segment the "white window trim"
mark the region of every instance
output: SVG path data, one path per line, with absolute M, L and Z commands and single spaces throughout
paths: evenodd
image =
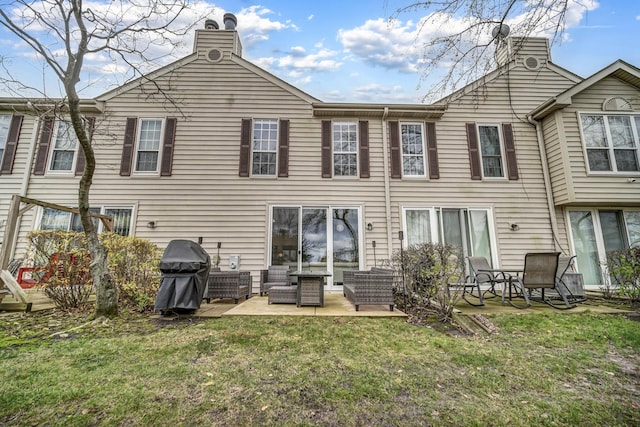
M 640 165 L 640 129 L 636 128 L 633 117 L 640 117 L 640 113 L 636 111 L 634 112 L 613 111 L 609 112 L 597 111 L 580 111 L 576 112 L 581 144 L 583 152 L 583 157 L 585 164 L 585 168 L 587 175 L 602 176 L 610 175 L 611 176 L 640 176 L 640 171 L 617 171 L 617 165 L 615 159 L 615 151 L 611 142 L 611 138 L 608 120 L 604 120 L 606 137 L 607 137 L 607 148 L 609 155 L 612 170 L 608 171 L 591 171 L 589 164 L 588 151 L 586 144 L 586 139 L 583 130 L 581 115 L 590 116 L 630 116 L 632 125 L 632 133 L 635 140 L 636 157 Z
M 137 205 L 134 204 L 130 205 L 101 205 L 99 213 L 104 215 L 107 209 L 127 209 L 131 210 L 131 217 L 129 226 L 130 234 L 126 237 L 131 237 L 135 236 L 135 224 L 137 209 Z M 42 230 L 42 223 L 44 216 L 45 207 L 40 207 L 34 219 L 34 224 L 32 228 L 34 230 Z M 66 231 L 71 231 L 73 213 L 68 212 L 68 217 Z M 101 221 L 98 221 L 98 233 L 104 232 L 104 226 Z M 72 202 L 69 206 L 73 206 Z
M 267 206 L 268 222 L 269 226 L 266 228 L 267 238 L 265 239 L 267 243 L 266 249 L 268 264 L 269 266 L 273 262 L 272 257 L 273 234 L 272 229 L 274 208 L 293 208 L 298 209 L 300 214 L 298 220 L 298 248 L 302 248 L 302 209 L 325 209 L 327 213 L 327 222 L 333 221 L 331 214 L 334 209 L 356 209 L 358 213 L 358 224 L 359 230 L 358 243 L 360 252 L 359 259 L 359 269 L 363 269 L 366 262 L 367 255 L 365 251 L 364 240 L 364 220 L 363 216 L 364 212 L 363 206 L 359 204 L 347 205 L 319 205 L 311 203 L 307 204 L 272 203 Z M 333 252 L 333 227 L 327 227 L 327 255 Z M 333 287 L 333 277 L 327 277 L 327 286 Z
M 480 158 L 481 175 L 483 180 L 485 179 L 490 180 L 507 180 L 506 161 L 504 142 L 504 139 L 502 133 L 502 128 L 501 124 L 491 123 L 476 123 L 476 130 L 478 137 L 478 151 Z M 481 140 L 480 127 L 493 127 L 497 128 L 499 140 L 500 155 L 501 161 L 502 172 L 502 176 L 485 176 L 484 169 L 484 156 L 482 152 L 482 145 Z
M 590 212 L 593 222 L 594 231 L 596 246 L 598 253 L 598 260 L 601 266 L 606 264 L 606 251 L 599 212 L 602 211 L 622 211 L 623 213 L 630 211 L 640 211 L 640 209 L 631 207 L 600 207 L 572 207 L 565 210 L 565 222 L 567 225 L 567 230 L 571 255 L 577 253 L 574 243 L 574 237 L 571 223 L 570 212 Z M 601 267 L 601 282 L 606 284 L 609 279 L 606 274 L 605 269 Z M 575 264 L 576 272 L 580 273 L 579 268 L 577 263 Z M 626 236 L 627 240 L 630 240 L 628 229 L 624 231 L 628 234 Z
M 435 236 L 436 242 L 441 242 L 442 238 L 441 225 L 442 215 L 440 215 L 440 221 L 438 221 L 437 211 L 441 211 L 445 209 L 455 209 L 459 210 L 464 209 L 468 211 L 482 211 L 487 212 L 489 237 L 491 242 L 490 249 L 495 268 L 499 268 L 500 264 L 497 235 L 496 237 L 494 210 L 492 207 L 480 206 L 482 207 L 458 206 L 451 206 L 447 205 L 437 206 L 417 206 L 411 205 L 401 207 L 402 216 L 401 220 L 404 237 L 402 244 L 404 248 L 408 248 L 408 232 L 406 220 L 406 211 L 411 210 L 422 210 L 430 212 L 430 228 L 432 240 Z
M 425 138 L 425 128 L 424 123 L 420 122 L 400 122 L 399 125 L 400 150 L 401 158 L 401 166 L 402 178 L 412 179 L 416 178 L 421 179 L 428 177 L 427 164 L 426 162 L 427 150 Z M 419 125 L 421 129 L 422 142 L 422 146 L 423 152 L 422 151 L 423 174 L 409 175 L 405 174 L 404 167 L 404 162 L 405 154 L 403 153 L 402 130 L 402 125 Z M 406 156 L 416 157 L 415 155 L 411 155 L 407 154 Z
M 436 211 L 436 207 L 430 206 L 431 207 L 419 206 L 407 206 L 401 208 L 402 214 L 402 228 L 404 237 L 401 243 L 404 249 L 409 247 L 408 238 L 409 234 L 408 231 L 408 227 L 406 219 L 406 215 L 407 211 L 429 211 L 429 218 L 430 232 L 431 236 L 436 238 L 438 242 L 440 239 L 439 225 L 437 220 Z
M 152 176 L 156 176 L 160 174 L 160 166 L 162 163 L 163 145 L 166 122 L 166 118 L 156 117 L 140 117 L 138 120 L 138 125 L 136 131 L 136 136 L 132 163 L 133 161 L 132 173 L 133 175 Z M 159 139 L 158 158 L 155 171 L 137 171 L 138 156 L 140 145 L 140 140 L 142 129 L 142 123 L 145 121 L 161 121 L 161 130 Z
M 6 138 L 0 138 L 0 162 L 1 162 L 3 158 L 4 152 L 11 128 L 11 124 L 13 116 L 14 115 L 8 114 L 0 114 L 0 117 L 8 117 L 9 119 L 7 129 L 7 133 L 5 137 Z
M 332 137 L 331 141 L 332 147 L 332 178 L 351 179 L 358 178 L 360 174 L 360 152 L 360 137 L 359 130 L 358 121 L 345 121 L 342 120 L 338 121 L 332 121 Z M 344 124 L 352 124 L 355 126 L 356 138 L 356 147 L 355 152 L 351 152 L 335 151 L 335 141 L 333 137 L 334 133 L 334 125 L 339 123 Z M 356 173 L 353 175 L 339 175 L 335 174 L 335 154 L 348 154 L 350 155 L 355 154 L 356 158 Z
M 250 175 L 252 178 L 273 179 L 278 178 L 279 145 L 280 133 L 281 132 L 280 125 L 280 118 L 259 117 L 261 118 L 252 118 L 250 146 Z M 276 127 L 275 150 L 254 150 L 253 143 L 254 145 L 254 134 L 256 121 L 270 121 L 275 122 Z M 253 172 L 253 165 L 254 167 L 253 156 L 254 152 L 263 153 L 275 153 L 275 170 L 273 174 L 257 174 Z
M 76 141 L 76 145 L 70 170 L 56 170 L 52 169 L 54 158 L 54 152 L 57 151 L 55 148 L 57 133 L 61 122 L 69 123 L 72 132 L 73 130 L 70 120 L 60 119 L 56 119 L 52 134 L 51 139 L 48 156 L 47 174 L 58 174 L 65 175 L 74 174 L 75 172 L 79 148 L 79 141 Z M 62 152 L 63 150 L 57 150 Z

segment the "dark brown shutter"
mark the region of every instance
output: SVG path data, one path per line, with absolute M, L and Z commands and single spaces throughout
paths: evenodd
M 431 122 L 425 123 L 426 127 L 427 151 L 428 156 L 429 174 L 430 179 L 439 179 L 439 167 L 437 147 L 436 131 L 436 127 L 435 123 Z
M 289 149 L 289 120 L 280 120 L 280 124 L 278 156 L 278 177 L 288 177 Z
M 43 120 L 42 130 L 39 143 L 38 144 L 34 169 L 34 175 L 44 175 L 46 170 L 49 147 L 51 142 L 54 122 L 54 117 L 50 116 L 45 116 Z
M 134 149 L 134 145 L 136 136 L 137 122 L 137 118 L 127 118 L 124 138 L 122 154 L 121 161 L 121 165 L 120 176 L 130 176 L 131 174 L 132 165 Z
M 512 124 L 506 123 L 502 125 L 506 155 L 506 161 L 508 173 L 508 180 L 518 180 L 519 178 L 517 163 L 514 140 L 513 135 Z
M 481 172 L 481 168 L 480 155 L 478 143 L 478 138 L 477 129 L 475 123 L 467 123 L 466 126 L 468 145 L 470 164 L 471 180 L 481 180 L 482 177 Z
M 164 138 L 162 151 L 161 170 L 161 176 L 171 176 L 172 174 L 173 157 L 175 142 L 175 137 L 177 122 L 177 118 L 167 118 L 165 124 Z
M 17 148 L 23 117 L 22 115 L 14 115 L 12 118 L 9 129 L 8 137 L 4 149 L 4 154 L 0 160 L 0 174 L 11 174 Z
M 240 151 L 239 166 L 239 177 L 250 177 L 251 143 L 252 123 L 252 119 L 242 119 L 241 126 Z
M 80 144 L 78 148 L 78 153 L 76 161 L 76 165 L 75 174 L 77 176 L 82 175 L 84 171 L 86 162 L 84 151 Z M 95 122 L 95 117 L 86 117 L 86 129 L 90 144 L 92 143 L 93 134 L 94 130 Z
M 359 121 L 359 141 L 360 173 L 360 178 L 370 178 L 370 159 L 369 136 L 369 132 L 368 121 Z
M 321 166 L 322 178 L 332 178 L 332 122 L 327 120 L 322 121 L 321 144 Z
M 402 162 L 400 142 L 399 123 L 395 121 L 388 122 L 389 128 L 390 151 L 391 171 L 391 178 L 398 179 L 402 178 Z

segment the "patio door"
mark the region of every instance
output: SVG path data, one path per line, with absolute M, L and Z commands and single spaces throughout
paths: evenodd
M 299 270 L 328 271 L 332 274 L 327 280 L 327 290 L 341 290 L 343 271 L 351 269 L 360 269 L 360 246 L 361 232 L 360 209 L 356 207 L 340 207 L 274 206 L 271 213 L 272 217 L 271 226 L 271 255 L 270 264 L 277 265 L 289 265 L 292 271 Z
M 578 271 L 583 274 L 583 278 L 585 286 L 598 287 L 603 285 L 606 278 L 602 266 L 606 264 L 607 253 L 612 251 L 636 246 L 640 246 L 640 210 L 586 209 L 577 209 L 568 211 L 570 227 L 571 242 L 577 259 Z

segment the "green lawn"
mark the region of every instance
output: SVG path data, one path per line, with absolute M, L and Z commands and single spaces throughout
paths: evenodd
M 582 314 L 499 315 L 491 318 L 499 333 L 488 336 L 462 336 L 411 325 L 400 319 L 293 317 L 226 317 L 221 319 L 165 321 L 130 315 L 123 319 L 82 326 L 82 317 L 20 313 L 0 317 L 0 425 L 128 425 L 220 425 L 224 426 L 265 425 L 388 426 L 460 425 L 640 426 L 640 323 L 621 316 Z

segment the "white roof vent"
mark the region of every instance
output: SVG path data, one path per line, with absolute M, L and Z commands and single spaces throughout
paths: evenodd
M 602 111 L 632 111 L 633 109 L 632 105 L 629 101 L 624 98 L 620 97 L 610 97 L 605 99 L 602 105 Z
M 209 62 L 215 63 L 220 62 L 223 58 L 223 53 L 220 49 L 214 48 L 213 49 L 209 49 L 206 53 L 206 57 Z

